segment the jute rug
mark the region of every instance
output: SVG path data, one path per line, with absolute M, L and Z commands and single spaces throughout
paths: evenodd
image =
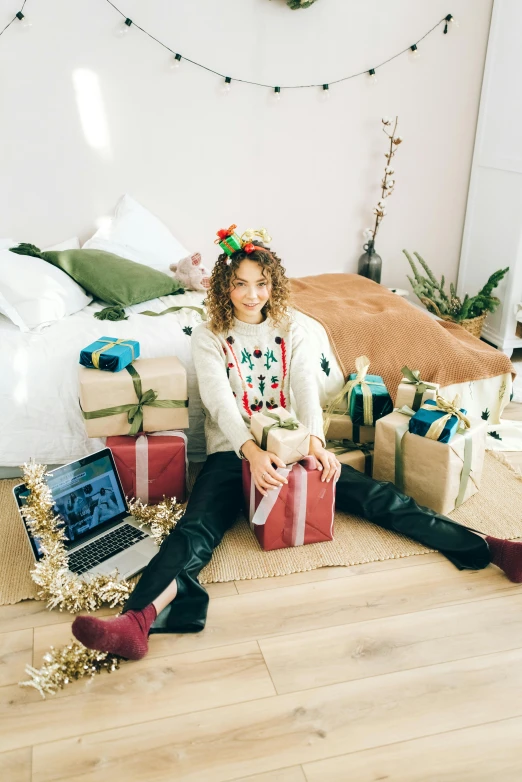
M 335 519 L 334 541 L 268 552 L 262 551 L 246 520 L 242 519 L 227 533 L 210 562 L 200 574 L 201 583 L 222 582 L 284 575 L 330 566 L 344 566 L 423 554 L 432 551 L 397 534 L 389 532 L 356 517 L 337 512 Z M 497 537 L 512 539 L 522 537 L 522 474 L 512 467 L 502 454 L 486 453 L 481 491 L 450 515 L 454 520 Z M 22 599 L 36 598 L 36 589 L 29 575 L 33 562 L 29 545 L 22 527 L 11 492 L 12 487 L 19 481 L 3 480 L 0 484 L 0 605 L 16 603 Z M 194 479 L 196 470 L 192 469 L 190 478 Z

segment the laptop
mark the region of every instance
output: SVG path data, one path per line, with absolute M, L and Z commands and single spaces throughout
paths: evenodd
M 84 458 L 50 471 L 45 477 L 54 501 L 54 512 L 61 519 L 66 537 L 65 545 L 68 555 L 69 570 L 83 578 L 99 574 L 110 575 L 116 568 L 120 578 L 127 578 L 141 571 L 158 551 L 158 547 L 148 532 L 140 528 L 138 522 L 130 515 L 111 450 L 106 448 Z M 39 540 L 33 537 L 22 514 L 20 513 L 36 562 L 44 556 Z M 25 503 L 29 493 L 25 484 L 18 484 L 13 491 L 19 510 Z

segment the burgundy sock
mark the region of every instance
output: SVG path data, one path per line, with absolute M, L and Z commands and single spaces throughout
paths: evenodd
M 487 536 L 486 539 L 490 549 L 492 563 L 496 565 L 503 570 L 510 580 L 517 583 L 522 583 L 522 542 L 511 541 Z
M 145 609 L 137 611 L 130 610 L 124 614 L 108 619 L 101 619 L 91 616 L 82 616 L 76 617 L 72 625 L 72 631 L 75 638 L 88 648 L 111 653 L 130 660 L 139 660 L 147 654 L 148 648 L 148 632 L 157 615 L 155 606 L 151 603 Z

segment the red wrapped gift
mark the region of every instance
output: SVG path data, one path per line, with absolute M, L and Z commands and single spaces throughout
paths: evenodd
M 269 491 L 265 497 L 257 489 L 251 478 L 250 466 L 247 461 L 243 462 L 243 486 L 246 510 L 251 526 L 263 549 L 268 550 L 321 542 L 333 539 L 333 524 L 335 508 L 335 481 L 322 482 L 315 457 L 310 456 L 285 468 L 277 468 L 277 472 L 288 479 L 288 483 Z
M 176 498 L 177 502 L 184 502 L 186 497 L 186 435 L 181 431 L 169 431 L 128 436 L 113 436 L 107 438 L 106 444 L 112 451 L 125 495 L 140 499 L 143 503 L 153 504 L 161 502 L 165 496 Z

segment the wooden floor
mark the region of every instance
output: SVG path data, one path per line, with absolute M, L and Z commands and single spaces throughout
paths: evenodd
M 19 687 L 27 662 L 38 666 L 46 649 L 70 641 L 70 615 L 46 611 L 41 602 L 30 601 L 0 608 L 0 779 L 6 782 L 76 782 L 224 781 L 277 782 L 518 782 L 522 779 L 522 586 L 513 585 L 493 565 L 480 572 L 459 572 L 440 555 L 434 554 L 344 568 L 327 568 L 286 577 L 210 585 L 211 601 L 207 628 L 199 635 L 151 637 L 149 656 L 139 663 L 125 663 L 118 672 L 71 684 L 56 696 L 43 701 L 36 691 Z M 522 419 L 522 405 L 509 405 L 508 417 Z

